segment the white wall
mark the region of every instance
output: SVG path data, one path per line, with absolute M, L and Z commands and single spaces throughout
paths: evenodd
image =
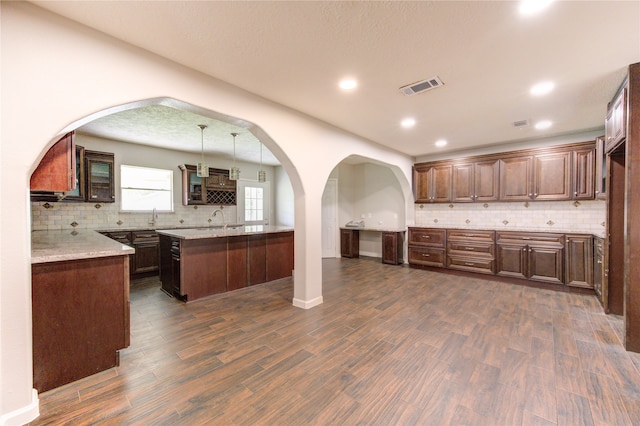
M 274 185 L 277 189 L 275 196 L 275 202 L 271 205 L 275 205 L 275 224 L 285 226 L 294 226 L 295 221 L 294 216 L 294 193 L 293 188 L 285 170 L 281 167 L 276 167 L 274 170 Z
M 290 179 L 294 194 L 295 240 L 295 278 L 292 298 L 294 305 L 307 308 L 322 303 L 321 222 L 321 198 L 325 183 L 331 171 L 342 159 L 355 154 L 391 165 L 402 186 L 408 223 L 413 221 L 412 197 L 410 187 L 412 158 L 370 143 L 291 110 L 102 34 L 23 2 L 0 2 L 0 28 L 2 57 L 1 80 L 2 94 L 1 105 L 0 200 L 2 205 L 0 219 L 1 250 L 0 287 L 0 423 L 28 421 L 37 413 L 37 400 L 32 391 L 31 307 L 30 276 L 30 221 L 29 178 L 45 152 L 62 134 L 98 117 L 127 108 L 160 103 L 216 118 L 242 119 L 251 124 L 249 128 L 281 162 Z

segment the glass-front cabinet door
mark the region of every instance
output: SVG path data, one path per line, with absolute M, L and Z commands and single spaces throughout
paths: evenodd
M 85 150 L 86 181 L 87 187 L 87 201 L 94 202 L 115 202 L 114 181 L 114 157 L 112 153 L 108 153 Z

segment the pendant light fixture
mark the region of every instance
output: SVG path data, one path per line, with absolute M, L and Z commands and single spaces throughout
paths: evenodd
M 263 170 L 262 165 L 263 167 L 262 160 L 262 151 L 263 145 L 261 141 L 260 144 L 260 168 L 258 172 L 257 171 L 258 182 L 265 182 L 266 180 L 266 171 Z
M 201 161 L 197 165 L 197 177 L 209 177 L 209 168 L 207 164 L 204 159 L 204 129 L 209 126 L 202 124 L 197 125 L 201 130 Z
M 238 136 L 238 133 L 230 133 L 233 137 L 233 166 L 230 170 L 229 179 L 232 180 L 237 180 L 239 179 L 240 171 L 236 166 L 236 145 L 235 140 L 236 142 L 236 136 Z

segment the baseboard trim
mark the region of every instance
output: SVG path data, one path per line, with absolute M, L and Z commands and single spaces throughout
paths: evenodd
M 39 401 L 37 389 L 32 389 L 32 400 L 30 404 L 26 406 L 0 416 L 0 426 L 24 425 L 34 420 L 40 415 L 39 410 Z
M 309 309 L 323 303 L 323 298 L 324 297 L 320 296 L 316 298 L 306 301 L 300 299 L 294 298 L 293 301 L 293 306 L 305 309 Z

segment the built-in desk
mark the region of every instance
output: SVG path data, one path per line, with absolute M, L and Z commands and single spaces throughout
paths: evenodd
M 347 227 L 340 228 L 341 254 L 342 257 L 353 258 L 359 258 L 360 231 L 375 232 L 381 233 L 382 247 L 382 262 L 388 264 L 403 264 L 403 259 L 404 229 L 386 229 L 359 227 L 355 228 Z

